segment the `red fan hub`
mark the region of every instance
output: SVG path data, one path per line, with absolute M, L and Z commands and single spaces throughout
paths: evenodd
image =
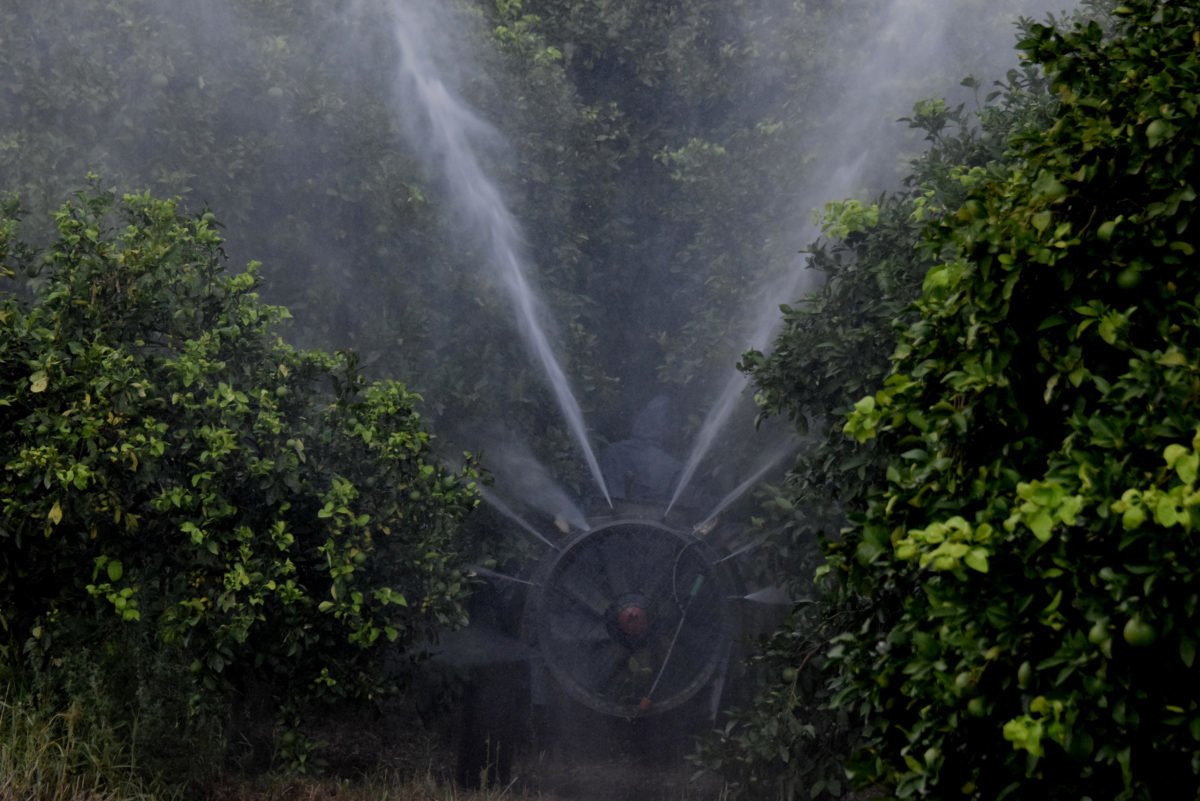
M 649 627 L 649 619 L 646 610 L 637 604 L 629 604 L 620 609 L 617 616 L 617 623 L 620 630 L 629 637 L 641 637 L 645 635 Z

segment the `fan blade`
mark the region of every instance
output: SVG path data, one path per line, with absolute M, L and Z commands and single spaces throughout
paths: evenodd
M 644 592 L 652 590 L 660 583 L 665 580 L 669 582 L 681 552 L 671 541 L 654 540 L 653 545 L 643 545 L 647 555 L 639 563 L 636 579 L 638 588 Z
M 588 690 L 599 693 L 604 693 L 620 673 L 626 669 L 630 653 L 625 647 L 614 641 L 610 640 L 608 646 L 592 662 L 593 668 L 590 672 L 591 681 Z
M 673 594 L 671 585 L 674 578 L 672 569 L 669 564 L 662 567 L 658 573 L 652 579 L 653 583 L 647 582 L 646 597 L 650 599 L 653 606 L 657 607 L 665 603 L 670 605 L 673 609 L 678 607 L 673 599 Z
M 596 618 L 602 620 L 609 604 L 607 599 L 597 594 L 593 588 L 583 585 L 567 584 L 556 588 L 556 593 L 576 603 L 577 607 L 587 610 Z
M 568 646 L 578 646 L 593 645 L 610 642 L 611 638 L 602 620 L 596 620 L 585 628 L 581 627 L 574 632 L 565 633 L 555 638 Z
M 603 573 L 613 598 L 617 598 L 627 594 L 631 591 L 630 581 L 631 577 L 631 559 L 635 553 L 627 537 L 612 537 L 603 543 L 600 549 Z

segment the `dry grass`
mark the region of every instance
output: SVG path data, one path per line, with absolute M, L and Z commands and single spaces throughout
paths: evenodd
M 356 781 L 321 779 L 291 779 L 277 778 L 264 782 L 221 784 L 213 788 L 206 796 L 206 801 L 501 801 L 531 801 L 535 797 L 513 794 L 510 788 L 480 792 L 461 791 L 450 785 L 439 782 L 431 776 L 414 779 L 401 779 L 385 776 L 375 776 Z
M 475 791 L 460 789 L 429 776 L 402 780 L 377 777 L 356 782 L 313 779 L 275 779 L 264 785 L 232 784 L 216 788 L 206 797 L 206 801 L 720 801 L 724 795 L 718 786 L 689 783 L 684 776 L 665 776 L 649 769 L 629 770 L 619 766 L 592 764 L 593 765 L 554 768 L 543 775 L 514 780 L 510 785 Z
M 445 756 L 428 738 L 413 734 L 408 742 L 376 742 L 367 738 L 349 738 L 341 744 L 349 750 L 363 749 L 388 756 L 356 778 L 223 777 L 202 791 L 180 791 L 144 782 L 124 748 L 118 732 L 98 732 L 89 728 L 86 736 L 80 734 L 78 706 L 59 714 L 42 713 L 29 702 L 15 702 L 0 695 L 0 801 L 280 801 L 719 801 L 724 796 L 719 783 L 690 781 L 690 770 L 682 765 L 644 764 L 610 755 L 568 758 L 528 755 L 514 766 L 515 780 L 506 785 L 474 790 L 462 790 L 449 781 Z
M 65 713 L 50 715 L 40 714 L 24 704 L 12 702 L 6 697 L 0 697 L 0 801 L 162 801 L 173 797 L 145 788 L 110 737 L 83 738 L 77 735 L 75 724 L 81 713 L 76 705 Z
M 631 761 L 628 757 L 610 757 L 601 759 L 544 759 L 534 767 L 530 786 L 545 794 L 539 797 L 564 801 L 719 801 L 725 797 L 722 784 L 715 776 L 694 778 L 694 768 L 681 764 Z

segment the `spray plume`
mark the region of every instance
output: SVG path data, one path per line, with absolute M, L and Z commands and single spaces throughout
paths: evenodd
M 893 0 L 881 3 L 881 18 L 869 38 L 856 44 L 857 53 L 865 54 L 854 67 L 839 62 L 818 82 L 827 87 L 820 138 L 825 153 L 797 199 L 793 219 L 799 220 L 792 237 L 797 253 L 820 235 L 813 214 L 822 203 L 889 187 L 895 183 L 894 164 L 881 160 L 880 153 L 891 159 L 903 149 L 907 134 L 893 122 L 908 110 L 896 98 L 913 98 L 907 84 L 935 72 L 937 60 L 945 55 L 950 31 L 978 13 L 978 9 L 956 8 L 952 4 L 922 0 Z M 808 268 L 805 259 L 799 258 L 749 304 L 745 318 L 756 322 L 743 340 L 750 348 L 766 353 L 783 321 L 777 307 L 814 288 L 820 276 Z M 748 384 L 748 378 L 735 370 L 729 377 L 702 424 L 668 507 L 668 513 L 682 495 L 733 414 Z M 971 57 L 962 52 L 952 54 L 954 64 L 972 63 L 985 74 L 999 67 L 1002 59 L 1011 58 L 1011 48 L 997 39 Z M 995 11 L 1012 23 L 1018 12 L 1031 13 L 1052 7 L 1046 0 L 1016 0 Z
M 789 453 L 796 449 L 798 441 L 794 438 L 788 438 L 768 452 L 760 466 L 746 479 L 727 494 L 695 528 L 699 531 L 707 530 L 710 522 L 747 491 L 754 486 L 781 460 Z
M 402 0 L 393 5 L 395 35 L 400 51 L 400 76 L 415 104 L 424 111 L 426 130 L 419 132 L 409 126 L 410 140 L 437 163 L 453 195 L 489 248 L 491 265 L 495 270 L 517 314 L 518 326 L 525 343 L 544 372 L 569 427 L 584 456 L 589 469 L 609 506 L 613 505 L 598 461 L 590 445 L 580 406 L 549 341 L 542 321 L 547 313 L 527 274 L 519 228 L 496 186 L 485 171 L 477 153 L 477 141 L 494 136 L 492 128 L 453 94 L 441 79 L 437 67 L 424 46 L 423 20 L 427 17 L 416 0 Z
M 495 491 L 510 499 L 518 499 L 555 519 L 557 525 L 565 530 L 568 525 L 575 530 L 588 530 L 588 524 L 582 512 L 554 480 L 547 469 L 527 446 L 510 433 L 497 427 L 481 441 L 481 449 L 494 469 L 495 479 Z
M 485 489 L 480 489 L 480 497 L 497 511 L 514 522 L 522 529 L 553 550 L 560 550 L 559 546 L 550 541 L 529 523 L 517 514 L 493 493 Z

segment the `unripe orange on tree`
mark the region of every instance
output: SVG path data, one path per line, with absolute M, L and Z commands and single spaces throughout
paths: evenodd
M 1141 273 L 1136 267 L 1127 267 L 1118 274 L 1116 280 L 1119 287 L 1126 289 L 1136 287 L 1141 281 Z
M 1032 675 L 1032 667 L 1029 661 L 1024 661 L 1019 667 L 1017 676 L 1018 686 L 1023 689 L 1027 686 Z
M 1143 647 L 1151 644 L 1157 639 L 1157 631 L 1153 626 L 1143 620 L 1139 616 L 1135 615 L 1126 622 L 1123 631 L 1124 640 L 1130 645 L 1136 647 Z

